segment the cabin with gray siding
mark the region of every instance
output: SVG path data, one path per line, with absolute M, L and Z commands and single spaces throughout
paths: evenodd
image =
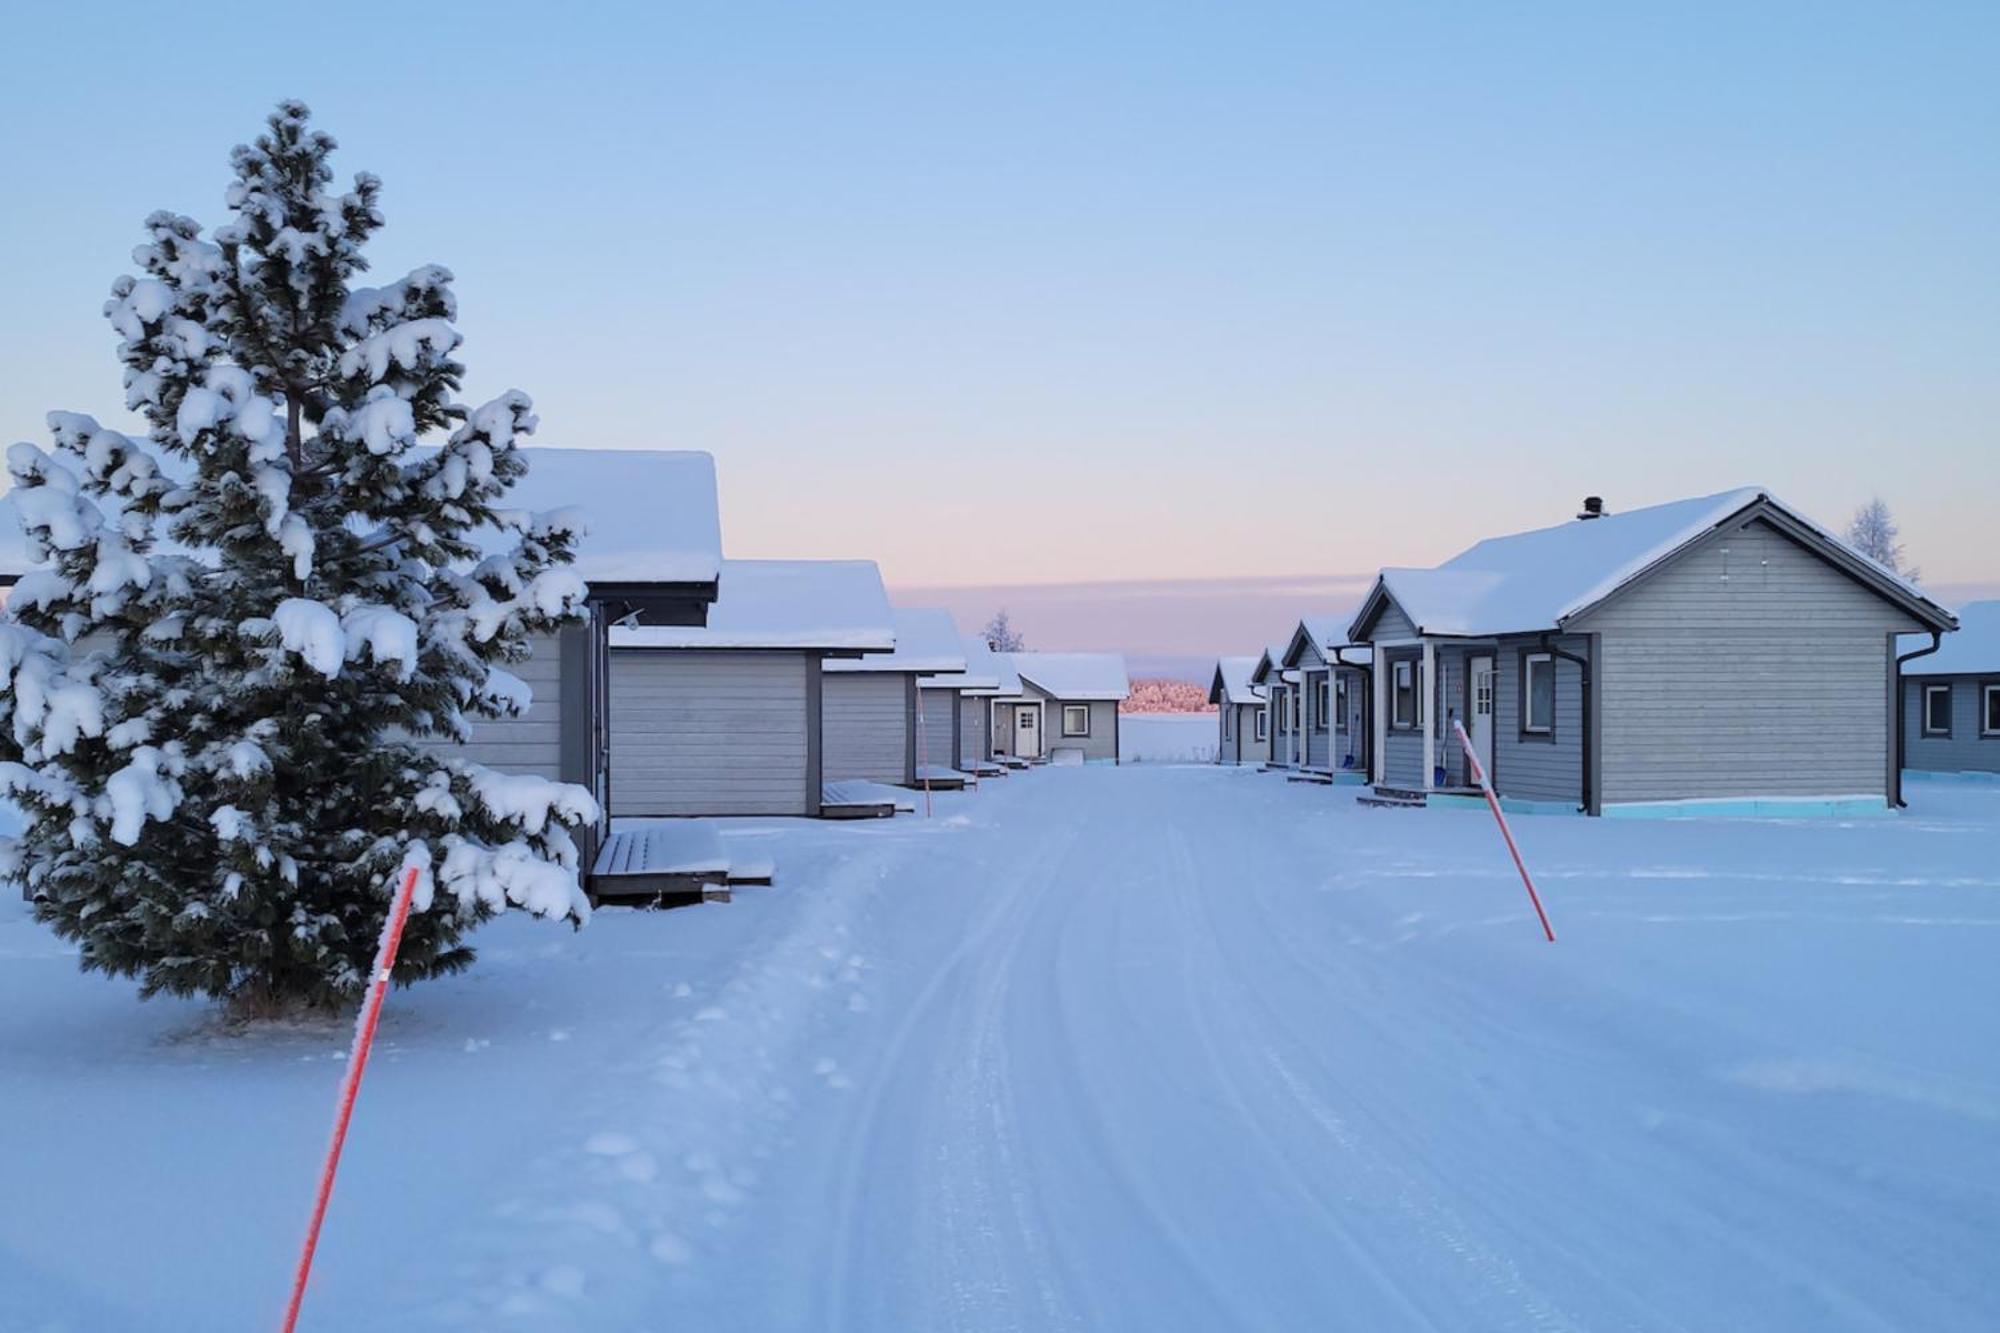
M 1267 649 L 1260 658 L 1251 675 L 1252 685 L 1263 691 L 1266 701 L 1267 767 L 1289 769 L 1300 767 L 1303 758 L 1299 751 L 1300 679 L 1299 672 L 1282 667 L 1288 644 L 1280 643 Z
M 1935 642 L 1928 636 L 1912 636 L 1899 643 L 1905 769 L 1921 773 L 1988 776 L 2000 775 L 2000 600 L 1968 603 L 1958 612 L 1961 627 Z
M 618 816 L 818 815 L 824 780 L 824 665 L 826 659 L 892 651 L 896 635 L 879 573 L 870 561 L 725 561 L 706 625 L 698 627 L 617 626 L 610 632 L 611 809 Z
M 993 700 L 992 711 L 995 749 L 1024 759 L 1116 763 L 1120 762 L 1119 706 L 1130 691 L 1123 655 L 1112 653 L 1049 653 L 1023 652 L 997 655 L 1017 685 Z
M 1301 621 L 1279 660 L 1279 666 L 1298 676 L 1296 717 L 1303 769 L 1318 774 L 1366 774 L 1369 749 L 1366 722 L 1367 685 L 1373 658 L 1369 646 L 1348 642 L 1346 631 L 1352 612 L 1335 617 L 1309 617 Z
M 1746 489 L 1483 542 L 1434 570 L 1384 570 L 1350 630 L 1376 649 L 1375 782 L 1392 795 L 1476 791 L 1474 775 L 1456 730 L 1462 723 L 1497 793 L 1512 801 L 1598 813 L 1843 811 L 1898 805 L 1895 636 L 1951 628 L 1951 613 L 1761 491 Z
M 1270 758 L 1264 691 L 1251 683 L 1260 659 L 1253 656 L 1219 658 L 1212 679 L 1208 700 L 1217 707 L 1218 725 L 1217 762 L 1225 765 L 1262 764 Z
M 955 711 L 959 700 L 955 689 L 932 688 L 931 673 L 961 673 L 967 660 L 958 630 L 947 611 L 932 608 L 894 608 L 895 649 L 889 652 L 826 661 L 821 708 L 823 749 L 822 772 L 827 782 L 861 780 L 904 786 L 916 784 L 922 763 L 951 765 L 951 758 L 926 757 L 926 750 L 936 743 L 934 712 L 940 707 Z

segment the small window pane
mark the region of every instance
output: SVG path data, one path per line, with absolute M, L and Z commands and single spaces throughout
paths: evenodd
M 1985 685 L 1984 690 L 1984 732 L 1989 735 L 2000 735 L 2000 685 Z
M 1526 662 L 1526 678 L 1524 683 L 1525 729 L 1538 734 L 1552 731 L 1555 709 L 1555 676 L 1553 659 L 1547 655 L 1530 655 Z
M 1949 685 L 1926 686 L 1925 695 L 1924 730 L 1928 733 L 1943 735 L 1949 734 L 1951 727 L 1951 691 Z
M 1392 713 L 1392 720 L 1396 726 L 1407 728 L 1415 725 L 1415 694 L 1413 678 L 1415 664 L 1406 660 L 1394 663 Z
M 1065 706 L 1063 717 L 1063 732 L 1066 737 L 1081 737 L 1089 735 L 1089 710 L 1087 706 Z

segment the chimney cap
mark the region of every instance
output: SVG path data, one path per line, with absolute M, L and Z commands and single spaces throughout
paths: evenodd
M 1587 497 L 1583 500 L 1582 511 L 1576 516 L 1581 520 L 1587 520 L 1599 518 L 1604 515 L 1604 503 L 1602 497 L 1593 495 Z

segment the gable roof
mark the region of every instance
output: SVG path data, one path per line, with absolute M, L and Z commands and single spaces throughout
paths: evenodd
M 583 511 L 587 532 L 577 545 L 575 569 L 586 581 L 610 583 L 713 583 L 723 567 L 714 458 L 706 452 L 535 447 L 520 450 L 529 467 L 502 504 L 539 511 L 573 507 Z
M 1368 645 L 1356 644 L 1351 640 L 1347 630 L 1358 616 L 1358 606 L 1337 615 L 1318 615 L 1302 618 L 1292 636 L 1276 661 L 1286 667 L 1293 667 L 1301 660 L 1304 647 L 1309 643 L 1323 661 L 1337 662 L 1340 650 L 1352 648 L 1366 649 Z
M 1065 700 L 1124 700 L 1129 694 L 1129 678 L 1123 656 L 1117 653 L 1064 653 L 1022 652 L 1006 655 L 1022 681 L 1055 698 Z
M 1944 634 L 1938 652 L 1905 663 L 1903 671 L 1907 676 L 1934 675 L 2000 674 L 2000 601 L 1989 600 L 1965 604 L 1958 612 L 1959 629 Z M 1927 647 L 1931 639 L 1926 635 L 1899 635 L 1898 654 Z
M 1473 637 L 1554 629 L 1593 608 L 1707 535 L 1755 512 L 1877 592 L 1928 623 L 1950 624 L 1951 616 L 1908 581 L 1863 556 L 1760 488 L 1743 488 L 1481 541 L 1435 568 L 1385 568 L 1348 629 L 1355 638 L 1367 631 L 1386 598 L 1392 598 L 1423 635 Z
M 1218 659 L 1209 695 L 1209 702 L 1221 704 L 1262 704 L 1267 696 L 1251 679 L 1261 659 L 1255 656 L 1231 656 Z
M 1000 693 L 1003 687 L 1002 668 L 991 648 L 983 637 L 974 634 L 959 636 L 960 649 L 964 658 L 964 670 L 925 678 L 922 684 L 955 689 L 961 692 L 988 695 Z M 1019 676 L 1012 676 L 1012 685 L 1007 687 L 1011 693 L 1019 693 Z
M 737 648 L 781 648 L 835 651 L 890 652 L 895 646 L 894 621 L 877 566 L 871 561 L 731 560 L 721 563 L 717 596 L 705 626 L 615 625 L 610 630 L 611 646 L 694 649 Z
M 892 652 L 851 659 L 834 659 L 823 663 L 824 670 L 831 673 L 882 672 L 924 673 L 961 671 L 966 663 L 965 653 L 956 627 L 948 611 L 935 608 L 892 608 L 895 646 Z

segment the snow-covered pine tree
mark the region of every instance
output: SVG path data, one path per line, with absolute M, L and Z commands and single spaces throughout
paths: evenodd
M 525 465 L 515 441 L 536 427 L 527 396 L 513 391 L 470 411 L 459 404 L 451 273 L 430 265 L 380 289 L 351 287 L 381 218 L 375 177 L 334 193 L 330 137 L 311 128 L 306 106 L 283 102 L 256 143 L 233 151 L 232 220 L 206 240 L 190 218 L 156 212 L 134 257 L 144 275 L 118 279 L 104 311 L 119 336 L 127 403 L 151 428 L 136 439 L 74 413 L 51 413 L 54 452 L 16 443 L 7 456 L 31 550 L 48 563 L 18 582 L 0 636 L 0 781 L 26 818 L 1 867 L 35 895 L 37 917 L 80 946 L 82 967 L 140 979 L 142 992 L 219 996 L 246 1010 L 341 1003 L 361 993 L 399 869 L 410 856 L 428 867 L 396 966 L 404 983 L 464 968 L 468 927 L 512 905 L 549 917 L 587 918 L 571 828 L 597 816 L 584 788 L 477 768 L 410 737 L 463 737 L 468 719 L 516 713 L 529 692 L 505 667 L 526 655 L 528 638 L 580 616 L 586 589 L 568 565 L 579 527 L 572 512 L 535 516 L 504 506 Z

